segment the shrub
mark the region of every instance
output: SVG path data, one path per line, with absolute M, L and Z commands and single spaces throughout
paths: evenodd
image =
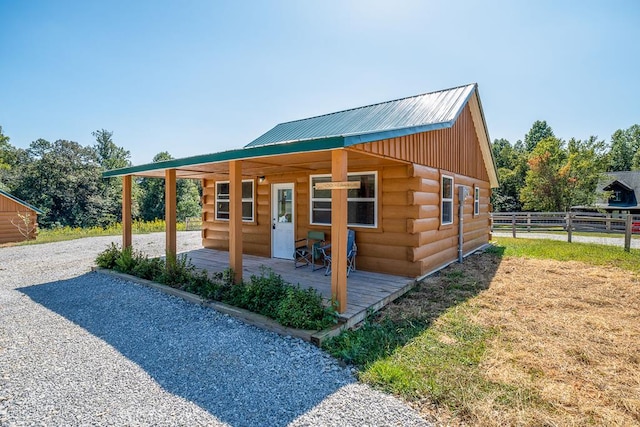
M 287 286 L 281 276 L 277 275 L 273 271 L 262 268 L 260 276 L 251 275 L 249 283 L 243 284 L 243 288 L 240 297 L 239 305 L 251 311 L 267 316 L 274 317 L 277 312 L 280 302 L 285 298 L 287 290 Z
M 108 269 L 112 269 L 116 266 L 116 261 L 120 256 L 121 251 L 118 245 L 111 243 L 111 245 L 97 256 L 96 263 L 99 267 Z
M 323 329 L 337 322 L 337 314 L 334 307 L 324 307 L 322 296 L 317 290 L 312 288 L 302 289 L 298 286 L 288 285 L 286 290 L 285 297 L 278 303 L 276 319 L 280 324 L 301 329 Z
M 130 274 L 128 273 L 133 273 L 136 267 L 139 263 L 143 262 L 145 257 L 140 253 L 134 251 L 132 247 L 126 247 L 120 252 L 120 256 L 116 259 L 114 269 L 120 272 Z
M 205 270 L 197 270 L 186 256 L 168 257 L 167 261 L 160 259 L 151 259 L 129 247 L 122 250 L 112 243 L 107 249 L 98 255 L 96 262 L 100 267 L 114 269 L 120 272 L 155 281 L 199 295 L 205 298 L 220 301 L 261 314 L 276 320 L 284 326 L 316 330 L 325 328 L 337 322 L 337 313 L 334 306 L 324 307 L 321 294 L 313 288 L 303 289 L 285 282 L 282 277 L 271 270 L 263 267 L 259 275 L 252 275 L 248 282 L 234 283 L 234 272 L 230 268 L 210 276 Z
M 188 286 L 191 281 L 191 279 L 195 272 L 195 267 L 191 262 L 186 255 L 184 255 L 177 257 L 168 257 L 161 275 L 158 278 L 161 283 L 173 287 L 182 289 Z
M 138 277 L 149 280 L 155 280 L 161 277 L 165 268 L 165 264 L 163 260 L 159 258 L 155 258 L 151 259 L 145 257 L 141 259 L 133 269 L 132 274 Z

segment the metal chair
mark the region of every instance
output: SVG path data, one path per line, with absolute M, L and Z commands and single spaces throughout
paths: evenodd
M 316 269 L 316 260 L 319 259 L 319 253 L 318 248 L 325 244 L 325 233 L 321 231 L 309 231 L 306 238 L 299 239 L 295 241 L 294 262 L 294 266 L 295 268 L 312 265 L 312 271 L 323 268 L 324 264 L 320 267 Z
M 355 240 L 355 231 L 349 229 L 347 237 L 347 277 L 350 272 L 356 270 L 356 264 L 357 246 Z M 325 275 L 330 275 L 331 269 L 332 255 L 330 251 L 331 247 L 331 243 L 327 245 L 321 246 L 318 249 L 322 258 L 323 264 L 326 268 Z

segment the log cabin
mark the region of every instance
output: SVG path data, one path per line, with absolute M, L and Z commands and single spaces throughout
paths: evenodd
M 331 274 L 332 293 L 341 311 L 346 307 L 346 259 L 347 229 L 356 231 L 357 269 L 414 277 L 424 276 L 486 245 L 490 239 L 490 195 L 498 180 L 477 83 L 279 124 L 240 149 L 107 171 L 104 177 L 123 176 L 123 246 L 131 245 L 131 176 L 158 177 L 166 179 L 167 254 L 175 253 L 175 182 L 176 178 L 200 179 L 203 187 L 202 246 L 229 252 L 229 263 L 239 281 L 242 270 L 242 254 L 292 259 L 295 240 L 306 237 L 309 231 L 322 231 L 332 246 L 333 258 Z M 333 189 L 322 189 L 319 184 L 333 182 Z
M 37 235 L 37 215 L 42 215 L 43 212 L 18 198 L 0 189 L 0 244 L 18 242 L 35 239 Z

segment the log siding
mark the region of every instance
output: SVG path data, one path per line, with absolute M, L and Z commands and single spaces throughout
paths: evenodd
M 440 175 L 445 174 L 453 177 L 455 186 L 465 185 L 472 191 L 475 185 L 480 189 L 480 215 L 473 215 L 473 194 L 465 201 L 464 218 L 464 253 L 468 252 L 488 242 L 489 238 L 489 200 L 490 190 L 488 182 L 436 168 L 399 163 L 395 165 L 376 168 L 378 180 L 378 224 L 376 228 L 354 227 L 358 249 L 357 263 L 358 269 L 412 277 L 420 276 L 444 264 L 457 259 L 458 213 L 457 191 L 454 192 L 454 213 L 453 224 L 441 226 Z M 329 172 L 322 170 L 309 173 L 285 174 L 267 177 L 264 183 L 256 182 L 256 220 L 252 223 L 243 223 L 242 230 L 244 253 L 266 257 L 271 257 L 271 184 L 293 182 L 296 202 L 295 218 L 296 238 L 304 238 L 310 230 L 324 231 L 327 240 L 331 240 L 331 226 L 310 224 L 310 176 Z M 229 246 L 228 222 L 214 220 L 215 179 L 204 179 L 203 184 L 203 247 L 227 251 Z M 371 168 L 349 172 L 371 172 Z
M 18 214 L 23 215 L 30 214 L 30 227 L 34 230 L 29 237 L 29 239 L 35 239 L 37 234 L 35 228 L 37 221 L 37 216 L 36 212 L 17 202 L 1 194 L 0 195 L 0 244 L 7 243 L 18 242 L 26 240 L 15 225 L 11 222 L 21 223 L 22 221 Z

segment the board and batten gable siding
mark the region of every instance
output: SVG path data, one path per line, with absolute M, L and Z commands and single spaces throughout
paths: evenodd
M 5 243 L 25 241 L 25 237 L 21 234 L 16 226 L 11 222 L 22 223 L 22 219 L 19 218 L 18 213 L 22 215 L 30 214 L 31 228 L 34 229 L 38 217 L 34 211 L 11 199 L 0 194 L 0 244 Z M 30 237 L 30 239 L 35 239 L 36 235 L 35 230 Z
M 445 170 L 451 172 L 489 182 L 489 177 L 484 163 L 470 107 L 467 103 L 452 128 L 429 131 L 395 138 L 354 145 L 351 149 L 417 164 Z

